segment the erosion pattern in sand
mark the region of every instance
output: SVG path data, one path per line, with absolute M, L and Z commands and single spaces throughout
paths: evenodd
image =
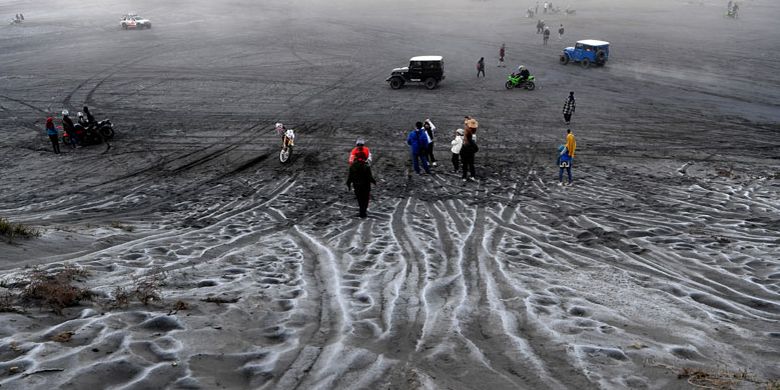
M 532 20 L 520 18 L 516 5 L 500 2 L 430 3 L 418 10 L 429 24 L 408 25 L 406 11 L 390 9 L 380 15 L 370 5 L 324 6 L 318 3 L 245 5 L 252 13 L 173 3 L 137 5 L 155 24 L 153 31 L 119 32 L 111 22 L 124 11 L 122 4 L 76 7 L 80 22 L 62 25 L 44 1 L 23 27 L 0 27 L 0 118 L 3 142 L 0 216 L 43 228 L 42 238 L 13 245 L 0 244 L 4 282 L 20 277 L 31 264 L 52 272 L 71 263 L 91 272 L 83 284 L 107 300 L 116 286 L 131 287 L 134 279 L 163 269 L 168 275 L 161 302 L 108 311 L 86 303 L 59 316 L 33 307 L 25 314 L 0 314 L 0 374 L 3 388 L 300 388 L 672 388 L 685 386 L 668 367 L 747 369 L 762 379 L 778 378 L 780 355 L 780 185 L 778 181 L 778 61 L 757 51 L 778 52 L 776 32 L 763 30 L 780 11 L 771 2 L 745 2 L 741 21 L 722 21 L 719 3 L 689 4 L 670 1 L 641 11 L 583 1 L 575 18 L 549 17 L 551 23 L 565 22 L 571 38 L 593 36 L 613 41 L 614 62 L 602 70 L 556 65 L 560 42 L 541 50 Z M 113 119 L 119 133 L 109 153 L 96 146 L 53 156 L 40 135 L 43 117 L 66 107 L 76 112 L 83 102 Z M 344 189 L 346 152 L 358 135 L 369 138 L 377 179 L 368 220 L 358 220 L 355 199 Z M 414 87 L 392 92 L 382 81 L 389 69 L 422 52 L 446 56 L 448 79 L 434 93 Z M 465 185 L 449 169 L 448 136 L 466 113 L 480 118 L 479 182 Z M 440 164 L 429 177 L 408 176 L 404 131 L 426 116 L 442 128 L 436 143 Z M 559 106 L 570 88 L 580 97 L 573 127 L 580 145 L 573 187 L 558 187 L 553 152 L 563 138 Z M 490 56 L 506 41 L 510 63 L 523 62 L 537 74 L 541 88 L 533 92 L 503 90 L 504 71 L 489 67 L 487 80 L 474 80 L 473 57 Z M 291 165 L 279 165 L 272 124 L 280 119 L 299 129 L 298 149 Z M 458 28 L 470 17 L 492 22 L 476 33 Z M 52 335 L 73 331 L 70 342 L 52 342 Z M 3 2 L 0 11 L 11 14 L 21 4 Z M 190 308 L 168 314 L 178 299 Z M 725 43 L 710 35 L 717 33 L 736 37 Z M 210 297 L 234 303 L 205 303 Z M 133 226 L 131 233 L 111 225 Z M 440 16 L 446 3 L 453 13 Z

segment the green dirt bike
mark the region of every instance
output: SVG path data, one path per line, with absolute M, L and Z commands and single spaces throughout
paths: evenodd
M 521 81 L 519 75 L 515 74 L 511 74 L 508 76 L 508 80 L 505 84 L 506 89 L 521 88 L 526 89 L 530 91 L 535 89 L 535 82 L 534 84 L 535 77 L 531 75 L 525 80 Z

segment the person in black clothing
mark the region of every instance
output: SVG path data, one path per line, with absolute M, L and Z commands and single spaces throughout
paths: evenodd
M 90 112 L 88 107 L 84 105 L 83 109 L 83 113 L 86 115 L 87 123 L 91 125 L 95 123 L 96 122 L 93 115 Z
M 484 57 L 481 57 L 479 61 L 478 60 L 477 68 L 478 72 L 477 76 L 478 78 L 481 72 L 483 78 L 484 76 L 485 78 L 485 68 Z
M 462 165 L 462 172 L 463 182 L 475 180 L 475 169 L 474 165 L 475 155 L 478 149 L 472 132 L 466 132 L 463 140 L 463 144 L 460 150 L 460 157 Z
M 351 166 L 350 164 L 348 179 L 346 183 L 349 190 L 353 188 L 358 202 L 359 210 L 359 218 L 367 218 L 367 209 L 370 196 L 371 184 L 377 184 L 372 174 L 369 164 L 366 162 L 367 156 L 362 153 L 357 153 L 355 160 Z
M 66 110 L 62 110 L 62 123 L 64 132 L 68 135 L 70 142 L 70 147 L 75 148 L 78 142 L 78 136 L 75 129 L 73 122 L 69 116 L 69 112 Z

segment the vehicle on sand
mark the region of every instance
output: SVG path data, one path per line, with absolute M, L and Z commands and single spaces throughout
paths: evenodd
M 609 57 L 609 42 L 589 39 L 578 41 L 574 47 L 568 47 L 564 49 L 560 56 L 560 63 L 565 66 L 570 62 L 580 63 L 583 68 L 587 68 L 594 64 L 600 66 L 605 65 Z
M 280 152 L 279 158 L 281 163 L 287 163 L 291 158 L 293 152 L 295 136 L 293 129 L 286 129 L 284 135 L 284 139 L 283 146 Z
M 535 78 L 533 75 L 529 76 L 526 80 L 521 81 L 519 74 L 512 73 L 508 76 L 508 80 L 505 84 L 506 89 L 511 89 L 516 88 L 520 89 L 533 90 L 535 89 Z
M 120 21 L 121 28 L 125 30 L 130 29 L 151 29 L 152 26 L 151 21 L 138 15 L 134 13 L 129 13 L 123 17 Z
M 443 57 L 439 56 L 418 56 L 410 59 L 409 67 L 397 68 L 393 69 L 390 76 L 386 80 L 390 85 L 392 89 L 400 89 L 407 83 L 415 82 L 424 84 L 427 89 L 431 90 L 437 87 L 440 82 L 445 79 L 443 63 Z

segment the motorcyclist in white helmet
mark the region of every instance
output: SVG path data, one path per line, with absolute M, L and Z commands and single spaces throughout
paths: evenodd
M 282 139 L 282 148 L 286 149 L 289 141 L 291 141 L 294 137 L 294 132 L 292 129 L 288 129 L 281 123 L 275 123 L 275 129 L 277 133 Z

